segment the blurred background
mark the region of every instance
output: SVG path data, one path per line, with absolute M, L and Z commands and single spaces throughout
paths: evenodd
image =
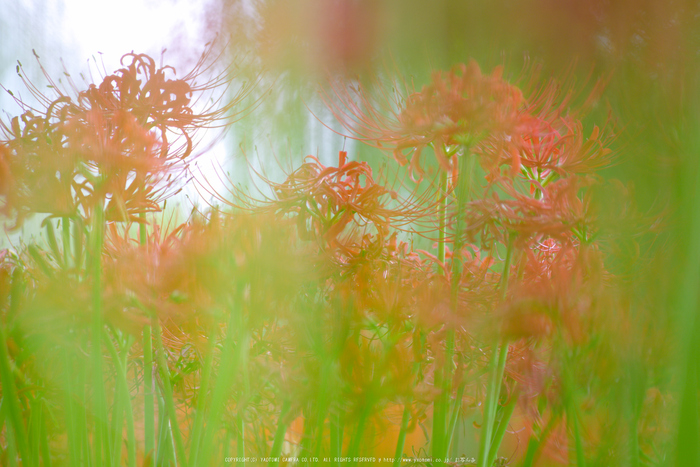
M 226 47 L 240 81 L 263 77 L 252 102 L 267 94 L 260 108 L 229 132 L 226 148 L 218 147 L 216 159 L 232 159 L 245 153 L 248 159 L 234 167 L 243 172 L 252 158 L 319 156 L 323 162 L 331 163 L 343 145 L 351 153 L 366 150 L 333 134 L 317 121 L 333 127 L 332 115 L 316 99 L 317 84 L 330 73 L 360 77 L 379 74 L 390 80 L 392 74 L 408 77 L 416 89 L 429 80 L 431 70 L 445 69 L 474 57 L 486 73 L 498 65 L 505 65 L 507 76 L 516 81 L 524 65 L 538 63 L 544 67 L 543 77 L 574 78 L 581 88 L 601 77 L 609 80 L 604 104 L 592 118 L 600 121 L 610 113 L 623 129 L 617 143 L 635 157 L 622 157 L 614 175 L 636 181 L 639 200 L 645 208 L 676 192 L 669 183 L 682 161 L 681 136 L 690 130 L 697 90 L 698 34 L 698 2 L 680 1 L 659 2 L 623 0 L 582 2 L 541 0 L 484 2 L 444 0 L 425 2 L 413 0 L 303 0 L 294 2 L 277 0 L 125 1 L 120 3 L 80 0 L 0 0 L 0 82 L 8 89 L 28 96 L 14 70 L 19 60 L 35 84 L 46 84 L 31 50 L 35 50 L 49 75 L 59 79 L 63 72 L 86 75 L 118 69 L 120 56 L 133 50 L 158 57 L 165 50 L 164 61 L 185 74 L 212 39 Z M 22 112 L 7 93 L 1 92 L 0 104 L 5 120 Z
M 576 81 L 582 90 L 601 79 L 608 82 L 602 101 L 590 116 L 592 122 L 614 121 L 618 162 L 604 176 L 619 179 L 633 195 L 639 213 L 664 214 L 662 234 L 636 242 L 635 261 L 628 265 L 633 312 L 639 313 L 638 328 L 627 330 L 641 346 L 638 363 L 657 365 L 656 380 L 639 386 L 640 390 L 657 383 L 672 391 L 670 432 L 676 433 L 676 465 L 700 465 L 700 431 L 698 411 L 698 358 L 700 331 L 697 316 L 700 285 L 700 185 L 698 167 L 700 152 L 699 69 L 700 53 L 700 4 L 690 0 L 588 0 L 469 1 L 453 0 L 238 0 L 176 1 L 0 0 L 0 81 L 8 90 L 24 92 L 14 69 L 19 59 L 35 85 L 46 84 L 31 51 L 35 49 L 50 76 L 96 72 L 92 57 L 109 72 L 119 67 L 119 57 L 132 50 L 158 56 L 166 47 L 165 62 L 186 73 L 209 41 L 218 36 L 217 44 L 235 66 L 237 81 L 260 80 L 256 92 L 248 98 L 259 107 L 227 132 L 225 140 L 200 160 L 200 175 L 214 184 L 213 192 L 224 186 L 220 178 L 209 175 L 218 170 L 237 182 L 246 180 L 251 167 L 278 178 L 309 154 L 317 155 L 325 165 L 335 162 L 338 150 L 347 149 L 350 158 L 382 162 L 382 155 L 332 132 L 333 118 L 317 96 L 318 83 L 332 77 L 392 79 L 399 75 L 417 89 L 429 81 L 431 71 L 476 59 L 485 72 L 504 64 L 506 76 L 517 82 L 525 66 L 540 63 L 543 76 Z M 3 120 L 21 113 L 9 95 L 2 91 L 0 99 Z M 180 203 L 207 203 L 208 193 L 191 192 Z M 654 342 L 653 329 L 670 329 L 669 341 Z M 611 199 L 602 201 L 612 217 L 623 208 Z M 0 238 L 0 247 L 4 247 L 18 235 Z

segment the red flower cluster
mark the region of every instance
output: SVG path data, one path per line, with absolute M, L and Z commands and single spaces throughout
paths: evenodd
M 232 214 L 213 208 L 172 229 L 155 223 L 135 241 L 129 222 L 142 220 L 171 189 L 168 178 L 193 156 L 193 132 L 222 116 L 217 112 L 193 110 L 194 75 L 173 81 L 145 55 L 127 54 L 122 69 L 70 97 L 63 93 L 4 125 L 5 137 L 0 143 L 0 209 L 20 221 L 33 211 L 61 217 L 63 243 L 59 246 L 52 222 L 46 222 L 48 252 L 32 245 L 25 252 L 26 266 L 0 251 L 0 311 L 8 315 L 8 295 L 19 289 L 13 272 L 21 270 L 30 278 L 17 314 L 17 333 L 27 336 L 54 333 L 76 342 L 74 362 L 83 360 L 85 342 L 90 352 L 101 351 L 101 323 L 112 324 L 108 344 L 118 343 L 125 362 L 130 339 L 120 331 L 136 335 L 150 322 L 154 324 L 157 346 L 160 389 L 166 412 L 174 409 L 170 382 L 179 401 L 188 404 L 186 415 L 173 415 L 169 428 L 175 444 L 181 419 L 193 462 L 220 449 L 219 423 L 234 423 L 246 453 L 266 453 L 298 441 L 300 454 L 326 453 L 328 431 L 337 451 L 352 457 L 365 442 L 365 427 L 383 424 L 392 408 L 404 406 L 401 434 L 432 417 L 431 454 L 446 456 L 458 420 L 466 410 L 484 410 L 482 438 L 496 444 L 479 448 L 495 453 L 519 399 L 534 422 L 550 420 L 537 443 L 555 440 L 562 420 L 581 420 L 574 368 L 597 373 L 586 381 L 586 391 L 606 377 L 597 360 L 616 356 L 610 322 L 603 315 L 620 300 L 608 292 L 616 279 L 608 270 L 602 217 L 618 215 L 598 210 L 591 189 L 602 182 L 595 172 L 612 162 L 611 131 L 597 127 L 586 133 L 578 115 L 567 110 L 568 100 L 552 82 L 528 95 L 503 79 L 500 68 L 485 76 L 474 62 L 433 74 L 431 84 L 402 98 L 375 103 L 366 93 L 335 89 L 342 105 L 328 101 L 335 114 L 357 138 L 386 150 L 418 180 L 427 172 L 420 158 L 427 147 L 434 150 L 441 177 L 412 190 L 373 172 L 368 162 L 347 161 L 347 152 L 340 151 L 337 167 L 325 166 L 311 155 L 281 183 L 263 179 L 272 196 L 259 202 L 233 187 Z M 100 206 L 113 222 L 86 227 L 85 219 Z M 284 436 L 296 418 L 304 418 L 303 435 Z M 425 239 L 437 242 L 437 253 L 422 245 Z M 624 313 L 616 313 L 616 324 L 628 325 Z M 118 368 L 123 358 L 114 359 L 105 368 Z M 147 326 L 143 349 L 152 345 Z M 111 389 L 106 400 L 119 400 Z M 248 441 L 262 434 L 259 445 Z
M 0 209 L 4 215 L 16 218 L 18 226 L 29 213 L 47 213 L 54 217 L 88 216 L 96 204 L 108 203 L 106 209 L 107 219 L 139 221 L 138 213 L 159 211 L 158 202 L 171 193 L 169 176 L 185 169 L 183 161 L 193 153 L 193 131 L 221 119 L 236 101 L 221 109 L 196 111 L 192 107 L 192 95 L 227 84 L 221 77 L 202 85 L 195 82 L 204 64 L 206 53 L 192 72 L 182 79 L 167 79 L 166 74 L 171 67 L 156 68 L 154 60 L 146 55 L 130 53 L 121 58 L 125 67 L 104 78 L 99 85 L 91 84 L 87 90 L 79 91 L 71 80 L 75 96 L 71 97 L 46 76 L 57 95 L 54 99 L 44 95 L 21 74 L 22 79 L 43 107 L 39 109 L 29 109 L 21 116 L 1 125 L 5 138 L 0 144 L 0 176 L 3 182 L 0 194 L 4 201 Z M 25 104 L 16 99 L 26 109 Z
M 393 229 L 401 229 L 428 212 L 429 207 L 417 206 L 409 200 L 399 202 L 397 193 L 375 182 L 369 165 L 364 162 L 346 161 L 346 152 L 340 151 L 339 167 L 324 167 L 314 156 L 307 156 L 307 162 L 294 172 L 282 184 L 270 183 L 277 199 L 270 203 L 270 208 L 279 214 L 292 215 L 296 218 L 301 238 L 319 240 L 324 249 L 338 250 L 346 259 L 360 254 L 367 255 L 383 247 Z
M 439 166 L 454 176 L 459 169 L 456 157 L 468 152 L 479 155 L 481 166 L 495 178 L 502 164 L 509 165 L 511 177 L 517 175 L 522 168 L 536 171 L 541 181 L 551 174 L 562 176 L 566 173 L 587 173 L 601 168 L 611 163 L 611 150 L 605 147 L 611 140 L 610 135 L 595 127 L 589 139 L 585 139 L 581 122 L 567 111 L 566 105 L 570 98 L 554 83 L 530 90 L 529 96 L 503 78 L 502 68 L 496 68 L 491 75 L 483 75 L 476 62 L 472 61 L 467 65 L 460 65 L 447 72 L 434 72 L 431 83 L 418 91 L 407 91 L 405 97 L 380 89 L 378 99 L 359 86 L 333 85 L 332 96 L 323 92 L 322 97 L 341 125 L 350 132 L 349 136 L 390 152 L 401 165 L 410 164 L 414 178 L 420 180 L 425 172 L 421 158 L 423 151 L 428 147 L 432 148 Z M 597 88 L 589 98 L 597 96 Z M 395 82 L 394 89 L 402 88 Z
M 433 148 L 440 166 L 447 171 L 456 171 L 457 165 L 452 157 L 455 147 L 461 145 L 473 146 L 486 137 L 499 142 L 502 148 L 509 148 L 518 143 L 524 120 L 521 115 L 526 103 L 521 91 L 502 78 L 502 71 L 499 67 L 490 75 L 483 75 L 476 62 L 472 61 L 467 65 L 459 65 L 449 72 L 435 72 L 430 85 L 425 86 L 418 92 L 410 92 L 406 98 L 388 97 L 389 93 L 384 93 L 384 102 L 374 100 L 361 88 L 334 87 L 335 99 L 324 93 L 323 98 L 342 125 L 362 141 L 384 149 L 390 148 L 395 158 L 402 166 L 410 162 L 413 176 L 421 180 L 425 172 L 420 159 L 423 150 L 429 146 Z

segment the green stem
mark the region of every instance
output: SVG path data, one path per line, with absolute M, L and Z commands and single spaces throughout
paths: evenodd
M 442 465 L 441 461 L 444 457 L 444 442 L 446 426 L 446 416 L 449 394 L 445 394 L 447 382 L 450 378 L 446 376 L 446 369 L 448 366 L 447 348 L 445 354 L 445 363 L 440 367 L 436 367 L 434 378 L 434 387 L 439 388 L 442 392 L 434 404 L 432 428 L 431 447 L 431 453 L 436 465 Z M 440 174 L 439 184 L 438 225 L 439 230 L 438 247 L 439 274 L 444 274 L 443 266 L 445 265 L 447 229 L 447 173 L 443 170 Z
M 147 233 L 146 218 L 145 213 L 141 212 L 143 213 L 139 213 L 139 217 L 141 221 L 140 223 L 139 221 L 139 243 L 143 246 L 147 244 Z
M 104 235 L 104 215 L 102 203 L 98 202 L 95 206 L 93 216 L 93 224 L 90 237 L 91 242 L 90 253 L 90 273 L 92 280 L 92 296 L 93 310 L 91 355 L 93 364 L 93 414 L 95 425 L 95 431 L 93 439 L 94 459 L 96 464 L 105 465 L 109 460 L 109 439 L 107 431 L 107 406 L 104 388 L 104 380 L 102 350 L 102 330 L 103 326 L 102 313 L 102 269 L 101 260 Z
M 475 156 L 469 153 L 468 148 L 464 152 L 459 158 L 459 165 L 458 180 L 456 190 L 456 195 L 457 207 L 455 213 L 454 226 L 453 257 L 451 266 L 452 278 L 452 295 L 453 301 L 456 300 L 461 272 L 461 266 L 458 253 L 462 248 L 464 242 L 462 232 L 464 225 L 465 211 L 469 198 L 471 186 L 473 182 L 473 176 L 475 161 Z
M 194 467 L 198 465 L 198 457 L 203 434 L 203 428 L 205 415 L 209 396 L 208 396 L 213 364 L 213 358 L 216 345 L 215 338 L 217 325 L 215 323 L 209 332 L 209 339 L 207 351 L 204 364 L 203 373 L 200 382 L 194 426 L 190 436 L 191 442 L 190 465 Z
M 29 459 L 29 448 L 27 444 L 27 433 L 23 422 L 22 411 L 19 400 L 14 377 L 11 370 L 12 366 L 6 344 L 7 340 L 4 323 L 0 323 L 0 381 L 2 382 L 3 398 L 3 405 L 8 413 L 14 441 L 19 452 L 21 459 Z M 7 444 L 11 444 L 9 440 Z
M 171 440 L 168 418 L 168 414 L 164 406 L 163 399 L 157 396 L 159 419 L 158 427 L 159 433 L 155 465 L 168 465 L 170 460 L 172 457 L 173 443 L 169 441 Z
M 478 467 L 488 467 L 488 458 L 490 451 L 493 431 L 493 427 L 505 363 L 509 346 L 504 342 L 500 347 L 495 343 L 493 347 L 494 351 L 489 366 L 489 371 L 490 375 L 485 404 L 484 408 L 483 431 L 480 441 L 478 460 Z
M 454 329 L 448 328 L 446 338 L 446 345 L 443 368 L 436 372 L 435 385 L 441 389 L 440 395 L 435 405 L 433 422 L 432 455 L 436 466 L 442 465 L 445 457 L 449 455 L 456 421 L 451 419 L 448 427 L 447 420 L 452 390 L 453 358 L 455 339 Z M 464 216 L 469 197 L 472 182 L 475 157 L 469 152 L 469 147 L 464 147 L 458 157 L 459 170 L 455 193 L 457 202 L 454 216 L 453 255 L 451 265 L 451 297 L 453 309 L 456 309 L 457 298 L 459 290 L 461 264 L 458 258 L 463 245 L 462 233 Z M 439 248 L 442 247 L 441 262 L 445 262 L 445 250 L 447 223 L 446 199 L 448 190 L 447 183 L 447 174 L 443 172 L 440 181 L 441 185 L 440 228 Z M 454 402 L 458 408 L 462 400 L 458 400 Z M 451 157 L 454 153 L 446 153 Z M 452 414 L 456 415 L 459 409 Z
M 63 348 L 64 372 L 65 378 L 64 405 L 66 412 L 67 433 L 68 441 L 70 465 L 74 467 L 81 465 L 80 460 L 80 444 L 78 440 L 79 432 L 77 425 L 77 420 L 81 415 L 76 414 L 75 405 L 73 398 L 75 391 L 73 384 L 74 379 L 74 375 L 69 374 L 68 369 L 74 367 L 67 349 Z
M 67 270 L 70 266 L 71 249 L 70 246 L 70 222 L 69 217 L 65 216 L 61 218 L 62 232 L 62 238 L 64 258 L 64 263 Z
M 343 439 L 340 417 L 340 407 L 337 407 L 336 410 L 331 410 L 330 421 L 330 452 L 332 464 L 337 466 L 341 464 L 335 461 L 335 459 L 340 457 L 342 452 L 342 437 Z
M 304 417 L 304 424 L 302 436 L 299 452 L 299 457 L 304 458 L 310 457 L 311 451 L 311 446 L 313 442 L 314 435 L 314 431 L 313 414 L 309 404 L 303 413 Z M 301 464 L 302 465 L 306 464 L 303 461 Z
M 573 407 L 570 407 L 570 411 L 569 416 L 575 442 L 577 461 L 577 467 L 585 467 L 586 464 L 585 459 L 582 439 L 580 433 L 580 427 L 579 423 L 578 416 Z
M 437 213 L 438 217 L 438 232 L 439 236 L 438 241 L 438 260 L 442 265 L 445 261 L 446 224 L 447 218 L 446 202 L 447 200 L 447 175 L 443 170 L 440 175 L 439 184 L 439 200 Z M 442 274 L 442 267 L 439 265 L 438 273 Z
M 122 450 L 123 417 L 124 412 L 123 399 L 118 392 L 115 396 L 112 408 L 112 437 L 111 441 L 112 459 L 112 465 L 120 465 L 121 454 Z M 108 340 L 106 335 L 105 342 Z
M 240 408 L 236 416 L 237 432 L 237 456 L 240 460 L 237 465 L 241 467 L 245 467 L 245 424 L 243 416 Z
M 630 463 L 631 467 L 640 467 L 640 449 L 638 436 L 639 436 L 637 426 L 639 421 L 639 417 L 635 413 L 635 415 L 630 422 L 630 451 L 631 461 Z
M 42 423 L 42 417 L 41 402 L 39 397 L 34 397 L 29 400 L 30 413 L 28 429 L 30 455 L 30 459 L 23 459 L 23 464 L 39 466 L 40 442 L 41 431 L 40 427 Z
M 444 357 L 444 362 L 442 368 L 435 377 L 435 386 L 442 390 L 435 404 L 433 423 L 432 453 L 433 463 L 437 466 L 442 465 L 447 452 L 449 441 L 447 433 L 447 415 L 449 408 L 450 397 L 452 390 L 452 359 L 454 348 L 454 330 L 450 328 L 446 334 L 446 345 Z
M 223 456 L 224 458 L 229 456 L 231 441 L 231 430 L 229 429 L 225 429 L 223 451 Z
M 556 419 L 553 415 L 547 424 L 540 434 L 539 436 L 535 436 L 534 431 L 531 435 L 529 440 L 525 457 L 523 462 L 522 467 L 532 467 L 539 453 L 540 448 L 543 446 L 556 423 Z
M 229 322 L 227 326 L 227 333 L 222 348 L 222 355 L 216 380 L 212 389 L 210 412 L 211 416 L 205 426 L 200 448 L 200 459 L 201 465 L 210 465 L 209 458 L 214 438 L 220 427 L 227 396 L 231 389 L 233 375 L 243 379 L 246 385 L 247 373 L 239 374 L 237 370 L 243 366 L 247 360 L 248 342 L 247 333 L 243 327 L 242 310 L 234 309 L 229 312 Z M 235 334 L 238 334 L 238 343 L 235 342 Z
M 77 367 L 78 368 L 76 385 L 78 389 L 79 401 L 77 405 L 79 426 L 78 431 L 80 434 L 80 442 L 82 457 L 87 465 L 95 465 L 95 460 L 91 458 L 90 441 L 90 434 L 89 430 L 90 422 L 89 413 L 87 409 L 89 405 L 88 385 L 89 377 L 89 366 L 78 360 Z M 87 349 L 89 342 L 89 334 L 85 333 L 81 338 L 81 349 Z M 80 353 L 76 356 L 80 359 Z
M 487 465 L 492 466 L 496 459 L 497 454 L 503 439 L 516 405 L 517 397 L 513 394 L 509 403 L 503 409 L 500 420 L 492 441 Z
M 9 467 L 15 467 L 18 465 L 16 460 L 17 454 L 16 449 L 17 447 L 16 434 L 13 429 L 8 429 L 6 432 L 7 453 L 6 456 L 9 462 Z M 20 452 L 20 458 L 24 459 L 27 457 L 23 457 Z
M 505 300 L 507 294 L 512 258 L 513 255 L 514 239 L 515 241 L 514 234 L 510 234 L 508 238 L 508 242 L 505 261 L 504 266 L 499 284 L 499 288 L 501 295 L 501 300 Z
M 152 327 L 146 324 L 143 329 L 144 375 L 144 427 L 145 455 L 153 454 L 155 447 L 155 413 L 154 406 L 155 404 L 154 391 L 153 368 Z
M 453 406 L 453 410 L 448 429 L 447 447 L 446 452 L 448 456 L 451 450 L 458 419 L 461 409 L 462 400 L 466 384 L 462 383 L 458 389 L 454 407 Z
M 185 450 L 184 445 L 180 431 L 173 396 L 170 373 L 168 368 L 162 343 L 162 338 L 160 324 L 155 320 L 154 325 L 156 349 L 156 355 L 161 381 L 161 387 L 166 411 L 169 418 L 171 430 L 175 447 L 175 451 L 177 459 L 176 464 L 183 465 L 186 461 Z
M 123 357 L 119 355 L 110 337 L 105 329 L 105 337 L 104 341 L 111 357 L 114 362 L 117 373 L 117 379 L 119 384 L 118 389 L 120 396 L 117 400 L 121 400 L 120 404 L 115 403 L 115 407 L 123 404 L 122 408 L 126 414 L 127 432 L 127 447 L 128 465 L 132 467 L 136 467 L 136 444 L 134 420 L 131 399 L 126 372 L 126 358 L 130 345 L 129 341 L 124 347 L 123 351 Z M 119 442 L 115 447 L 115 465 L 119 465 L 121 460 L 120 450 L 121 438 L 122 434 L 121 423 L 117 426 L 115 437 Z
M 155 402 L 154 395 L 153 367 L 152 328 L 149 324 L 143 327 L 144 376 L 144 428 L 145 454 L 148 455 L 154 451 L 155 447 L 155 419 L 154 406 Z M 145 213 L 140 213 L 139 216 L 141 220 L 139 224 L 139 243 L 143 248 L 147 248 L 147 233 L 145 219 Z
M 578 412 L 576 407 L 573 376 L 571 370 L 571 364 L 569 363 L 565 369 L 564 378 L 565 378 L 564 395 L 564 405 L 566 412 L 567 421 L 569 425 L 569 428 L 573 436 L 576 451 L 577 463 L 577 467 L 586 467 L 585 459 L 583 447 L 583 443 L 580 432 L 580 426 L 578 416 Z
M 49 438 L 46 425 L 46 418 L 44 415 L 41 420 L 40 435 L 40 445 L 41 455 L 43 459 L 43 467 L 51 467 L 51 458 L 49 446 Z M 42 410 L 45 414 L 47 411 L 45 405 L 42 404 Z
M 279 458 L 281 454 L 282 448 L 288 425 L 287 416 L 291 408 L 291 403 L 289 399 L 284 399 L 282 406 L 270 454 L 271 460 L 268 465 L 271 467 L 276 467 L 279 463 Z
M 394 458 L 393 467 L 399 467 L 401 464 L 403 456 L 405 443 L 405 439 L 407 434 L 407 430 L 410 418 L 410 410 L 411 400 L 409 399 L 404 406 L 401 424 Z
M 350 467 L 354 467 L 357 463 L 352 459 L 358 457 L 359 451 L 367 421 L 372 409 L 372 403 L 366 402 L 362 410 L 357 423 L 356 429 L 350 444 L 347 456 L 350 458 Z
M 73 228 L 73 240 L 74 266 L 76 271 L 80 271 L 82 267 L 83 263 L 83 242 L 85 233 L 83 227 L 82 219 L 80 217 L 74 221 Z
M 508 352 L 508 342 L 505 341 L 499 346 L 497 342 L 493 345 L 494 352 L 489 365 L 490 376 L 484 410 L 483 431 L 480 441 L 478 464 L 479 467 L 487 467 L 491 451 L 491 447 L 493 428 L 503 375 Z M 512 258 L 514 240 L 513 235 L 509 235 L 508 244 L 505 262 L 499 286 L 502 301 L 506 297 L 508 285 L 509 275 Z
M 321 453 L 324 427 L 326 418 L 330 404 L 330 381 L 332 381 L 332 365 L 326 362 L 323 367 L 317 406 L 317 411 L 315 419 L 315 425 L 313 428 L 315 432 L 315 440 L 314 444 L 313 457 L 319 458 Z

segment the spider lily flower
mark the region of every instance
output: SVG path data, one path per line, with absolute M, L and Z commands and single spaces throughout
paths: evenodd
M 241 214 L 227 215 L 211 211 L 208 219 L 197 220 L 186 224 L 173 240 L 171 246 L 163 250 L 158 260 L 156 287 L 158 296 L 167 301 L 203 312 L 225 309 L 236 300 L 243 301 L 252 311 L 249 317 L 253 323 L 259 323 L 269 316 L 264 310 L 282 312 L 284 303 L 302 282 L 313 276 L 309 271 L 313 256 L 306 254 L 306 260 L 302 259 L 294 224 L 290 221 L 277 219 L 267 214 Z M 180 321 L 187 316 L 179 316 Z
M 341 150 L 340 167 L 325 167 L 314 156 L 307 156 L 307 162 L 287 177 L 284 183 L 270 183 L 277 199 L 268 202 L 268 209 L 284 215 L 294 215 L 301 238 L 321 241 L 324 249 L 336 250 L 346 257 L 355 257 L 361 252 L 379 252 L 389 237 L 391 229 L 401 229 L 422 216 L 428 209 L 409 200 L 399 200 L 397 192 L 384 187 L 374 180 L 371 169 L 366 162 L 345 161 Z M 370 244 L 376 247 L 369 250 L 362 249 Z
M 228 87 L 230 81 L 223 74 L 203 84 L 198 84 L 196 80 L 204 72 L 207 53 L 203 54 L 193 71 L 181 79 L 167 79 L 166 72 L 175 70 L 170 67 L 156 68 L 154 60 L 147 55 L 130 53 L 121 58 L 124 67 L 105 77 L 99 85 L 90 84 L 86 90 L 79 90 L 68 74 L 71 92 L 63 90 L 44 72 L 56 97 L 46 96 L 28 80 L 18 65 L 18 73 L 39 103 L 38 109 L 31 108 L 19 99 L 14 98 L 26 110 L 22 116 L 0 124 L 3 134 L 1 172 L 3 179 L 9 181 L 0 194 L 3 198 L 2 214 L 15 217 L 17 227 L 30 212 L 47 213 L 53 217 L 89 216 L 95 204 L 109 202 L 107 209 L 108 219 L 138 221 L 138 213 L 159 211 L 158 203 L 174 192 L 172 176 L 186 170 L 185 160 L 193 156 L 193 138 L 197 129 L 217 126 L 246 93 L 247 87 L 230 103 L 219 108 L 220 99 L 212 99 L 212 105 L 200 110 L 197 101 L 201 95 Z
M 472 147 L 485 138 L 491 138 L 492 144 L 496 143 L 507 153 L 515 152 L 527 119 L 522 115 L 527 102 L 519 89 L 502 78 L 502 68 L 497 68 L 491 75 L 483 75 L 476 62 L 472 61 L 455 67 L 449 72 L 435 72 L 430 83 L 417 92 L 405 84 L 406 95 L 391 96 L 384 91 L 379 99 L 372 99 L 368 92 L 360 87 L 333 87 L 333 95 L 323 92 L 322 97 L 336 118 L 352 137 L 379 148 L 391 151 L 394 159 L 402 165 L 410 164 L 414 178 L 421 179 L 425 172 L 421 160 L 422 152 L 428 147 L 432 147 L 440 167 L 450 173 L 457 169 L 453 156 L 456 147 L 465 146 Z
M 105 77 L 99 86 L 93 84 L 85 91 L 79 93 L 78 99 L 81 106 L 111 115 L 119 111 L 127 113 L 134 119 L 132 124 L 141 125 L 147 132 L 154 132 L 161 143 L 159 157 L 170 162 L 184 159 L 191 155 L 193 148 L 193 137 L 196 129 L 213 127 L 244 97 L 240 95 L 229 104 L 216 108 L 220 98 L 203 109 L 199 109 L 195 106 L 205 92 L 222 87 L 228 87 L 229 82 L 223 74 L 201 85 L 196 81 L 203 71 L 210 50 L 204 53 L 192 71 L 181 79 L 167 79 L 166 74 L 169 70 L 175 75 L 175 69 L 169 66 L 157 68 L 154 59 L 144 54 L 129 53 L 122 57 L 122 64 L 129 63 L 111 75 Z M 175 145 L 169 143 L 170 135 L 184 138 L 184 144 Z
M 540 122 L 539 127 L 523 136 L 523 144 L 520 151 L 519 159 L 525 174 L 541 181 L 547 183 L 555 177 L 565 177 L 569 175 L 584 175 L 593 173 L 612 164 L 614 157 L 614 153 L 610 148 L 606 147 L 612 139 L 612 135 L 597 126 L 594 127 L 589 137 L 585 137 L 582 124 L 579 120 L 568 118 L 562 118 L 555 122 Z
M 533 198 L 521 193 L 509 179 L 501 179 L 497 185 L 493 185 L 484 197 L 470 202 L 467 207 L 466 222 L 464 233 L 467 241 L 472 242 L 479 238 L 486 245 L 491 245 L 494 241 L 507 245 L 511 236 L 515 239 L 517 246 L 522 247 L 543 236 L 553 237 L 565 241 L 576 238 L 585 243 L 594 238 L 596 231 L 595 220 L 591 215 L 593 211 L 587 190 L 582 196 L 578 193 L 599 182 L 593 177 L 568 177 L 549 184 L 546 188 L 541 187 L 542 199 Z
M 19 226 L 27 215 L 34 212 L 47 213 L 58 216 L 71 216 L 76 212 L 77 204 L 72 194 L 74 186 L 75 168 L 78 162 L 76 155 L 63 143 L 66 126 L 65 117 L 68 110 L 65 100 L 58 100 L 49 107 L 44 115 L 37 115 L 31 110 L 26 112 L 20 117 L 13 118 L 9 127 L 1 124 L 8 139 L 0 143 L 0 167 L 3 184 L 0 193 L 2 200 L 2 214 L 10 218 L 15 217 L 15 227 Z M 52 114 L 55 109 L 60 115 L 57 121 L 52 118 Z

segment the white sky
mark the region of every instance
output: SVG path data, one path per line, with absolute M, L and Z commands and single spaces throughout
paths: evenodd
M 173 40 L 186 41 L 192 45 L 201 44 L 203 23 L 203 12 L 206 6 L 204 1 L 160 0 L 118 0 L 64 0 L 64 33 L 67 41 L 79 47 L 86 58 L 101 51 L 108 69 L 116 67 L 119 59 L 123 54 L 132 50 L 157 56 L 164 47 L 173 47 Z

